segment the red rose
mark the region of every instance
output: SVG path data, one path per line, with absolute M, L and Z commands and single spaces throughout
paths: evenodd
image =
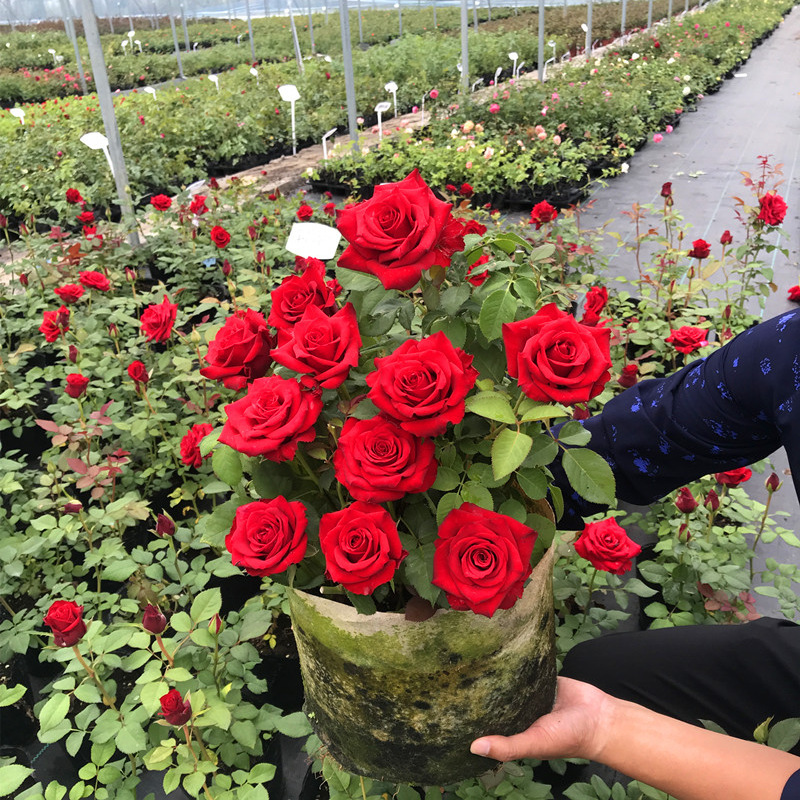
M 376 370 L 365 377 L 370 388 L 368 397 L 379 409 L 398 422 L 403 429 L 418 436 L 437 436 L 444 432 L 448 423 L 457 424 L 463 419 L 465 408 L 465 397 L 473 387 L 479 373 L 472 365 L 472 356 L 453 346 L 445 334 L 440 331 L 421 340 L 407 340 L 389 356 L 375 359 Z
M 150 304 L 142 313 L 140 321 L 141 331 L 150 341 L 163 342 L 170 338 L 177 313 L 177 305 L 170 303 L 166 293 L 161 304 Z
M 282 495 L 270 500 L 258 500 L 238 507 L 230 531 L 225 539 L 225 545 L 230 553 L 233 565 L 243 567 L 248 574 L 261 577 L 282 573 L 291 565 L 301 562 L 306 552 L 307 544 L 307 516 L 302 502 L 286 500 Z
M 477 259 L 468 269 L 466 277 L 466 281 L 477 287 L 482 285 L 487 279 L 489 274 L 488 269 L 476 274 L 476 269 L 489 261 L 489 254 L 484 254 Z
M 180 728 L 188 723 L 192 715 L 191 705 L 189 700 L 184 700 L 177 689 L 172 689 L 160 698 L 161 710 L 159 713 L 169 724 Z
M 81 271 L 79 274 L 79 280 L 82 285 L 87 288 L 103 292 L 109 291 L 111 287 L 109 280 L 104 274 L 96 271 Z
M 733 238 L 731 233 L 729 230 L 725 230 L 720 238 L 720 244 L 724 245 L 728 245 L 733 242 Z
M 320 546 L 326 561 L 326 574 L 332 580 L 343 585 L 347 590 L 355 594 L 368 595 L 378 587 L 392 579 L 400 563 L 408 553 L 403 549 L 396 526 L 388 511 L 380 506 L 359 501 L 340 511 L 322 515 L 319 528 Z
M 709 345 L 706 338 L 708 331 L 697 327 L 689 326 L 682 326 L 682 327 L 672 331 L 670 335 L 665 341 L 672 344 L 678 352 L 689 354 L 700 348 Z
M 209 379 L 220 381 L 229 389 L 239 390 L 249 382 L 265 375 L 272 361 L 271 350 L 273 343 L 266 321 L 261 313 L 250 309 L 244 310 L 238 309 L 233 316 L 227 318 L 224 324 L 211 342 L 205 359 L 208 365 L 200 370 L 201 375 Z
M 215 224 L 210 231 L 210 237 L 212 241 L 219 249 L 223 249 L 230 243 L 231 239 L 230 235 L 224 227 Z
M 148 603 L 143 615 L 142 625 L 145 630 L 155 635 L 160 635 L 165 630 L 167 623 L 166 616 L 162 613 L 158 607 Z
M 691 491 L 688 487 L 682 487 L 679 491 L 678 497 L 675 499 L 675 504 L 679 511 L 685 514 L 691 513 L 693 511 L 699 506 Z
M 537 231 L 544 225 L 555 220 L 558 213 L 556 209 L 547 201 L 542 201 L 533 207 L 530 218 L 530 223 L 535 225 Z
M 62 286 L 55 288 L 54 292 L 62 302 L 71 304 L 79 300 L 84 293 L 83 287 L 77 284 L 66 284 Z
M 510 609 L 522 595 L 524 583 L 532 571 L 531 558 L 537 535 L 536 531 L 508 516 L 484 509 L 471 503 L 466 503 L 449 512 L 439 528 L 435 548 L 432 584 L 444 590 L 451 607 L 456 610 L 468 610 L 491 618 L 497 609 Z
M 181 460 L 183 464 L 197 468 L 201 467 L 204 457 L 200 454 L 199 445 L 203 438 L 213 431 L 213 426 L 208 423 L 199 423 L 192 426 L 181 440 L 180 449 Z M 204 458 L 208 458 L 212 454 L 208 453 Z
M 355 499 L 375 503 L 398 500 L 408 494 L 420 493 L 429 490 L 435 481 L 438 467 L 435 457 L 435 445 L 432 439 L 421 439 L 403 429 L 394 421 L 382 415 L 368 420 L 347 419 L 338 440 L 337 449 L 333 457 L 336 479 L 345 486 Z
M 622 574 L 630 570 L 632 566 L 631 560 L 641 552 L 641 547 L 629 538 L 624 529 L 618 524 L 614 518 L 608 518 L 604 520 L 587 524 L 575 544 L 575 548 L 579 555 L 589 561 L 595 568 L 618 575 Z
M 301 274 L 286 278 L 270 294 L 271 306 L 267 324 L 279 329 L 291 328 L 301 319 L 306 308 L 310 305 L 317 306 L 330 315 L 336 310 L 336 299 L 335 294 L 325 280 L 325 269 L 321 261 L 308 266 Z
M 38 330 L 44 335 L 47 342 L 55 342 L 58 338 L 69 330 L 69 320 L 70 312 L 63 304 L 58 311 L 43 311 L 43 321 Z
M 386 289 L 409 290 L 418 282 L 423 271 L 437 264 L 446 268 L 450 263 L 450 256 L 440 248 L 440 239 L 451 217 L 452 205 L 438 200 L 416 170 L 399 183 L 377 185 L 370 200 L 337 211 L 337 226 L 349 245 L 338 261 L 339 266 L 376 275 Z
M 709 243 L 703 239 L 693 240 L 693 245 L 691 250 L 689 250 L 688 255 L 690 258 L 705 259 L 710 255 L 711 247 Z
M 189 206 L 189 211 L 193 214 L 199 216 L 208 212 L 209 210 L 206 205 L 207 196 L 201 195 L 195 195 L 193 198 Z
M 624 366 L 618 379 L 618 383 L 625 388 L 629 388 L 635 385 L 638 381 L 638 365 L 635 363 L 630 363 Z
M 469 183 L 463 183 L 460 188 L 460 194 L 465 197 L 469 198 L 474 194 L 474 190 Z
M 323 206 L 323 211 L 327 216 L 331 217 L 335 217 L 336 205 L 334 202 L 328 202 Z
M 301 319 L 293 328 L 280 332 L 283 339 L 282 345 L 271 353 L 276 362 L 298 373 L 312 375 L 322 388 L 335 389 L 345 381 L 351 368 L 358 365 L 361 342 L 356 313 L 352 304 L 348 303 L 333 316 L 327 316 L 319 307 L 312 305 L 307 307 Z
M 782 483 L 776 473 L 772 472 L 768 477 L 765 482 L 765 487 L 767 491 L 771 494 L 778 490 L 781 487 Z
M 172 199 L 164 194 L 159 194 L 151 197 L 151 205 L 158 210 L 165 211 L 171 207 L 172 203 Z
M 473 219 L 465 220 L 464 229 L 464 235 L 473 234 L 484 235 L 487 230 L 486 226 Z
M 314 211 L 313 207 L 306 204 L 302 204 L 298 209 L 296 213 L 297 218 L 301 221 L 306 221 L 312 218 Z
M 569 404 L 586 402 L 599 394 L 610 377 L 610 329 L 581 325 L 572 317 L 550 303 L 538 311 L 532 318 L 502 325 L 509 374 L 517 380 L 522 391 L 533 400 L 543 402 L 554 401 Z
M 787 205 L 783 198 L 775 192 L 771 192 L 759 198 L 760 212 L 756 218 L 768 226 L 776 226 L 781 224 L 785 217 L 787 210 Z
M 163 513 L 159 513 L 157 516 L 157 521 L 155 531 L 156 535 L 162 537 L 169 536 L 173 536 L 175 532 L 175 523 L 170 517 Z
M 584 301 L 583 316 L 580 322 L 585 325 L 596 325 L 599 321 L 599 316 L 605 307 L 608 301 L 608 291 L 606 287 L 600 287 L 596 286 L 590 288 Z
M 77 220 L 82 224 L 87 225 L 93 223 L 95 218 L 92 211 L 84 211 L 77 215 Z
M 672 182 L 664 182 L 661 187 L 660 195 L 664 198 L 671 198 L 673 193 L 672 192 Z
M 79 373 L 67 374 L 66 380 L 65 393 L 72 398 L 78 398 L 84 394 L 89 384 L 89 378 L 86 377 Z
M 74 345 L 69 345 L 67 359 L 72 363 L 76 363 L 78 356 L 78 348 Z
M 742 467 L 723 472 L 715 473 L 714 476 L 718 483 L 727 486 L 737 486 L 741 483 L 748 481 L 752 476 L 752 471 L 746 467 Z
M 137 360 L 130 364 L 127 369 L 128 376 L 137 384 L 137 389 L 138 391 L 139 385 L 146 386 L 149 380 L 149 375 L 146 367 L 143 362 Z
M 796 302 L 800 302 L 800 285 L 796 285 L 789 288 L 788 291 L 788 300 Z
M 710 489 L 704 501 L 704 505 L 710 508 L 711 512 L 716 512 L 718 510 L 720 503 L 719 497 L 714 489 Z
M 56 646 L 63 647 L 70 647 L 76 644 L 86 632 L 87 627 L 82 618 L 83 606 L 79 606 L 73 601 L 58 600 L 53 602 L 44 618 L 44 623 L 51 628 Z
M 219 441 L 246 455 L 253 456 L 261 455 L 272 461 L 280 462 L 293 459 L 299 442 L 311 442 L 315 437 L 314 426 L 322 408 L 322 401 L 312 392 L 304 391 L 298 382 L 274 375 L 253 381 L 244 397 L 226 406 L 227 420 L 220 436 Z
M 84 202 L 80 192 L 76 189 L 72 188 L 66 189 L 66 201 L 71 204 L 79 204 Z

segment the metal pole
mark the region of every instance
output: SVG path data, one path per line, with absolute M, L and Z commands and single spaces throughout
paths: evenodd
M 107 0 L 106 5 L 106 10 L 108 17 L 110 30 L 111 34 L 115 34 L 113 22 L 114 13 L 113 15 L 113 9 L 111 5 L 111 0 Z
M 309 29 L 311 49 L 312 54 L 316 54 L 316 49 L 314 37 L 313 21 L 312 17 L 311 0 L 308 0 L 307 2 Z
M 477 33 L 478 27 L 478 15 L 477 11 L 479 3 L 479 0 L 474 0 L 473 9 L 473 21 L 474 29 Z
M 264 14 L 265 18 L 269 17 L 270 16 L 269 5 L 269 0 L 264 0 Z
M 185 11 L 183 3 L 179 3 L 179 7 L 184 37 L 185 51 L 188 52 L 191 50 L 189 38 Z
M 227 0 L 227 9 L 228 21 L 231 22 L 232 18 L 232 13 L 230 0 Z
M 668 17 L 671 25 L 673 13 L 673 0 L 669 0 L 668 9 Z
M 492 9 L 491 0 L 487 0 L 488 14 L 488 21 L 492 21 Z
M 588 0 L 587 9 L 587 28 L 585 46 L 585 50 L 587 58 L 591 55 L 592 49 L 592 10 L 593 12 L 592 0 Z
M 399 21 L 399 32 L 398 34 L 401 38 L 402 34 L 402 6 L 400 2 L 398 2 L 397 5 L 398 9 Z
M 468 0 L 461 0 L 461 12 L 460 16 L 461 28 L 461 86 L 465 94 L 469 91 L 469 75 L 468 52 L 468 33 L 469 29 L 468 10 Z
M 685 14 L 688 13 L 689 7 L 689 0 L 685 0 L 685 5 L 684 12 Z
M 182 63 L 178 38 L 176 28 L 174 16 L 171 7 L 168 11 L 169 20 L 174 44 L 175 55 L 177 62 L 179 72 L 179 76 L 181 80 L 185 79 L 182 67 Z
M 251 58 L 254 63 L 256 59 L 253 34 L 251 17 L 249 0 L 245 0 L 245 5 L 247 18 L 249 39 L 250 43 L 251 53 Z
M 626 28 L 627 1 L 628 0 L 622 0 L 621 5 L 621 35 L 625 36 Z
M 434 29 L 438 27 L 437 24 L 437 13 L 436 0 L 432 0 L 433 10 L 433 25 Z
M 350 34 L 349 15 L 347 5 L 347 0 L 338 0 L 342 46 L 342 53 L 345 79 L 346 99 L 349 131 L 354 154 L 359 154 L 356 104 L 356 96 L 352 58 L 352 52 Z
M 98 27 L 92 0 L 79 0 L 85 36 L 88 47 L 92 71 L 94 76 L 97 94 L 109 147 L 109 152 L 113 169 L 115 183 L 123 218 L 132 227 L 127 239 L 133 248 L 139 245 L 136 220 L 131 200 L 127 172 L 108 79 Z
M 295 22 L 294 19 L 294 11 L 290 4 L 289 9 L 289 17 L 295 52 L 299 73 L 304 75 L 304 69 Z
M 357 13 L 358 17 L 359 39 L 359 43 L 363 43 L 363 28 L 362 21 L 361 0 L 357 0 Z
M 545 19 L 545 13 L 544 0 L 539 0 L 538 7 L 538 80 L 544 83 L 545 71 L 545 60 L 546 62 L 544 47 Z
M 648 18 L 647 27 L 649 30 L 652 26 L 653 8 L 653 0 L 649 0 L 648 7 Z
M 74 25 L 71 4 L 66 0 L 61 0 L 61 5 L 62 13 L 65 29 L 73 45 L 79 77 L 83 94 L 87 94 L 87 86 Z

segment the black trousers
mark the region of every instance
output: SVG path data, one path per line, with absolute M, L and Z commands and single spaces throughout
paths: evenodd
M 714 721 L 731 735 L 752 741 L 754 729 L 770 716 L 774 722 L 790 717 L 800 717 L 800 626 L 785 620 L 764 618 L 745 624 L 684 627 L 610 635 L 579 644 L 568 653 L 561 674 L 590 683 L 617 697 L 635 702 L 658 712 L 694 724 L 703 719 Z M 800 755 L 800 745 L 792 751 Z

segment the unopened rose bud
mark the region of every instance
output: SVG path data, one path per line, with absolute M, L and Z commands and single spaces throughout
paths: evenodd
M 117 327 L 115 323 L 110 323 L 108 327 L 109 334 L 114 338 L 118 337 L 119 332 Z
M 18 279 L 19 279 L 20 284 L 24 286 L 24 287 L 28 287 L 29 281 L 27 274 L 23 273 L 21 274 L 20 274 Z
M 574 406 L 572 418 L 579 421 L 585 420 L 589 418 L 591 414 L 588 408 L 584 406 Z
M 710 508 L 713 513 L 718 510 L 720 503 L 719 497 L 714 489 L 710 489 L 703 504 Z
M 145 630 L 153 634 L 158 635 L 162 633 L 165 629 L 167 624 L 166 616 L 162 613 L 158 607 L 151 604 L 148 604 L 145 610 L 142 621 L 142 625 Z
M 676 498 L 675 503 L 676 507 L 684 514 L 689 514 L 699 506 L 697 501 L 688 487 L 682 487 L 679 491 L 678 497 Z
M 8 221 L 7 217 L 3 214 L 0 214 L 0 229 L 4 229 L 8 227 Z
M 77 502 L 70 502 L 65 504 L 63 508 L 65 513 L 75 514 L 80 512 L 83 508 L 82 503 L 75 501 Z
M 782 484 L 777 474 L 773 472 L 768 477 L 765 482 L 765 487 L 770 494 L 774 493 L 779 489 Z
M 682 523 L 679 528 L 678 533 L 678 539 L 683 543 L 688 543 L 692 537 L 687 523 Z
M 126 281 L 131 283 L 135 282 L 136 278 L 136 271 L 129 267 L 125 267 L 124 272 Z
M 64 330 L 68 330 L 69 326 L 70 311 L 64 306 L 61 306 L 57 313 L 56 319 L 56 323 L 58 327 Z
M 71 363 L 75 363 L 77 361 L 78 353 L 78 348 L 74 345 L 70 345 L 68 349 L 68 359 Z
M 266 256 L 264 252 L 262 251 L 257 251 L 256 254 L 256 263 L 261 264 L 265 262 Z
M 175 525 L 172 519 L 165 514 L 159 513 L 157 517 L 157 522 L 155 532 L 159 537 L 173 536 L 175 532 Z
M 731 232 L 729 230 L 725 230 L 720 238 L 720 244 L 725 245 L 731 244 L 733 240 Z
M 227 277 L 231 274 L 232 268 L 230 262 L 226 259 L 225 259 L 222 266 L 222 270 L 223 276 Z
M 208 627 L 209 631 L 212 635 L 217 636 L 221 633 L 224 627 L 224 623 L 222 619 L 218 613 L 211 618 Z
M 258 234 L 255 225 L 250 225 L 247 229 L 247 234 L 251 241 L 255 240 Z

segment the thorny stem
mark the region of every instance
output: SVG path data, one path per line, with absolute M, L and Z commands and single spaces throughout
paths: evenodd
M 753 542 L 753 554 L 750 559 L 750 580 L 752 585 L 754 578 L 754 562 L 756 550 L 764 531 L 769 512 L 770 505 L 772 500 L 773 492 L 769 492 L 766 501 L 765 508 L 763 513 L 759 530 Z
M 167 650 L 163 642 L 160 634 L 156 634 L 156 640 L 159 647 L 166 658 L 171 669 L 174 665 L 174 659 Z
M 101 693 L 105 705 L 111 708 L 119 714 L 118 710 L 115 703 L 115 698 L 110 697 L 106 691 L 102 682 L 98 677 L 95 672 L 86 662 L 81 655 L 77 645 L 73 645 L 72 649 L 78 660 L 92 680 L 94 681 Z

